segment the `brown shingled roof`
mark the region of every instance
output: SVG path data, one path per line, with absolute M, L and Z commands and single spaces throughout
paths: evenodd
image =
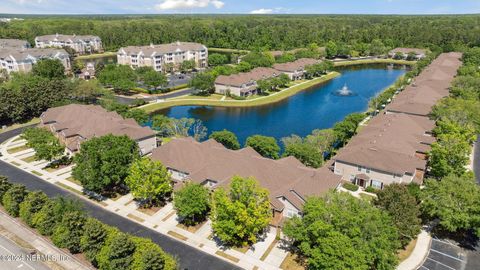
M 284 72 L 292 72 L 303 69 L 307 66 L 319 63 L 321 61 L 316 59 L 308 58 L 302 58 L 291 62 L 274 64 L 273 67 L 275 69 Z
M 278 160 L 274 160 L 262 157 L 256 153 L 252 154 L 251 150 L 229 150 L 222 145 L 211 140 L 200 143 L 190 138 L 178 138 L 154 150 L 151 159 L 160 161 L 169 168 L 188 173 L 190 180 L 199 183 L 209 180 L 216 181 L 218 186 L 225 186 L 229 184 L 232 177 L 236 175 L 244 177 L 255 177 L 261 185 L 269 190 L 272 204 L 278 211 L 278 197 L 287 197 L 294 204 L 304 201 L 305 196 L 318 195 L 335 188 L 340 184 L 341 178 L 327 169 L 314 169 L 305 166 L 291 157 Z M 292 195 L 298 198 L 293 200 Z
M 263 79 L 271 78 L 280 74 L 281 72 L 277 71 L 276 69 L 263 67 L 258 67 L 248 72 L 230 75 L 228 76 L 222 75 L 217 77 L 215 81 L 216 84 L 220 84 L 230 86 L 235 86 L 240 87 L 244 84 Z

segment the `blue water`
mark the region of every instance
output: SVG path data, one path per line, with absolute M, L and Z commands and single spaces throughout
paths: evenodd
M 329 128 L 349 114 L 355 112 L 362 112 L 366 110 L 370 99 L 395 82 L 399 76 L 405 73 L 406 69 L 389 69 L 384 65 L 355 67 L 339 70 L 342 75 L 326 83 L 301 92 L 289 98 L 273 104 L 249 108 L 233 108 L 202 106 L 179 106 L 163 110 L 159 112 L 170 117 L 180 118 L 184 117 L 200 119 L 208 129 L 209 134 L 214 131 L 226 129 L 235 133 L 242 145 L 248 136 L 258 134 L 272 136 L 279 140 L 283 137 L 293 134 L 304 136 L 310 134 L 311 130 Z M 332 94 L 346 84 L 355 95 L 351 96 L 337 96 Z

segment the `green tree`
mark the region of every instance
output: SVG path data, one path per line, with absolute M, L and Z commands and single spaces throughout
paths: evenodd
M 322 197 L 312 197 L 306 200 L 303 210 L 303 218 L 295 217 L 286 221 L 283 232 L 307 259 L 309 269 L 395 269 L 398 260 L 396 255 L 399 244 L 397 231 L 388 214 L 376 208 L 366 201 L 358 199 L 347 193 L 339 192 L 331 192 Z
M 250 52 L 250 53 L 246 55 L 242 58 L 242 62 L 246 62 L 248 63 L 253 67 L 270 67 L 275 63 L 275 59 L 274 58 L 270 53 L 266 52 Z
M 195 68 L 196 64 L 194 60 L 185 60 L 187 61 L 183 61 L 180 65 L 180 70 L 184 72 L 187 71 L 191 70 Z
M 43 235 L 47 235 L 48 236 L 52 234 L 55 227 L 62 219 L 65 214 L 70 212 L 81 211 L 80 203 L 78 201 L 61 197 L 57 197 L 52 200 L 47 200 L 39 211 L 34 214 L 32 219 L 32 223 L 37 230 Z
M 126 177 L 125 181 L 135 199 L 139 200 L 147 206 L 150 206 L 166 199 L 166 197 L 170 195 L 173 189 L 170 175 L 168 172 L 166 167 L 162 165 L 162 163 L 158 161 L 154 161 L 147 157 L 135 160 L 130 167 L 128 176 Z
M 162 114 L 157 114 L 152 117 L 152 128 L 157 131 L 159 135 L 163 137 L 167 137 L 172 136 L 170 128 L 169 128 L 171 124 L 171 118 L 168 117 Z
M 240 144 L 236 135 L 232 132 L 224 129 L 223 131 L 218 131 L 212 132 L 212 134 L 208 137 L 218 142 L 225 146 L 227 148 L 232 150 L 236 150 L 240 149 Z
M 453 173 L 457 175 L 461 175 L 466 171 L 465 167 L 469 162 L 470 144 L 466 141 L 464 137 L 456 133 L 448 134 L 442 134 L 437 137 L 437 141 L 432 144 L 431 150 L 429 153 L 429 165 L 431 169 L 430 174 L 438 178 L 441 178 Z
M 246 62 L 240 62 L 235 68 L 237 72 L 247 72 L 253 69 L 253 67 L 250 63 Z
M 214 66 L 223 65 L 228 63 L 228 57 L 225 55 L 223 54 L 213 53 L 208 55 L 208 62 L 209 66 Z
M 282 55 L 277 58 L 276 58 L 275 62 L 278 63 L 285 63 L 292 62 L 296 60 L 296 56 L 294 54 L 290 53 L 283 53 Z
M 268 79 L 262 79 L 257 81 L 256 80 L 257 87 L 260 92 L 263 93 L 270 91 L 273 89 L 272 81 Z
M 8 180 L 8 178 L 2 175 L 0 175 L 0 202 L 4 201 L 3 200 L 3 197 L 6 192 L 10 189 L 12 185 Z
M 149 121 L 149 116 L 144 110 L 140 109 L 131 109 L 122 115 L 125 118 L 133 118 L 139 125 L 143 125 Z
M 131 236 L 117 231 L 110 232 L 106 242 L 97 256 L 98 265 L 100 270 L 125 270 L 130 269 L 133 261 L 133 255 L 135 251 L 135 244 L 132 240 Z
M 147 269 L 152 270 L 173 270 L 177 269 L 175 260 L 170 256 L 163 251 L 158 245 L 154 244 L 151 240 L 137 237 L 133 237 L 132 239 L 135 244 L 135 251 L 133 255 L 133 260 L 131 265 L 131 269 L 136 270 L 143 270 Z
M 119 187 L 124 181 L 127 176 L 130 165 L 133 161 L 139 158 L 139 150 L 136 142 L 126 136 L 121 136 L 107 135 L 97 138 L 93 138 L 81 144 L 81 151 L 75 155 L 74 162 L 76 165 L 73 169 L 72 174 L 74 178 L 79 180 L 85 189 L 97 192 L 105 192 L 115 187 Z
M 50 79 L 59 78 L 65 78 L 65 69 L 63 65 L 60 60 L 56 59 L 44 59 L 37 61 L 37 63 L 33 65 L 32 70 L 32 74 L 38 76 Z
M 223 188 L 216 189 L 213 194 L 211 215 L 213 231 L 225 244 L 239 246 L 243 246 L 257 242 L 257 237 L 268 225 L 271 218 L 271 209 L 267 190 L 259 186 L 257 181 L 253 178 L 242 178 L 235 175 L 231 180 L 228 194 Z
M 385 211 L 391 216 L 393 222 L 398 230 L 402 246 L 404 247 L 414 239 L 415 239 L 420 232 L 421 227 L 420 208 L 415 197 L 410 194 L 407 186 L 395 183 L 386 186 L 383 190 L 377 192 L 377 198 L 374 202 L 376 206 Z
M 81 80 L 79 79 L 74 81 L 72 88 L 72 98 L 73 98 L 82 102 L 93 102 L 96 98 L 102 94 L 104 90 L 103 89 L 99 83 L 98 80 Z
M 327 58 L 334 58 L 338 53 L 338 49 L 337 44 L 333 41 L 329 41 L 326 46 L 326 54 Z
M 29 226 L 33 227 L 33 216 L 38 212 L 39 212 L 44 205 L 48 200 L 47 196 L 44 192 L 40 191 L 33 191 L 28 193 L 23 201 L 19 206 L 19 217 Z
M 26 190 L 24 185 L 17 184 L 13 184 L 4 194 L 2 199 L 2 203 L 7 213 L 14 217 L 18 217 L 19 213 L 20 204 L 21 204 L 27 194 Z
M 323 163 L 323 156 L 321 152 L 313 145 L 305 142 L 297 143 L 290 144 L 285 147 L 285 151 L 283 157 L 292 156 L 296 158 L 305 165 L 311 167 L 315 168 L 319 168 Z
M 100 82 L 104 85 L 109 86 L 119 91 L 124 92 L 128 92 L 132 88 L 136 87 L 137 76 L 136 72 L 127 65 L 106 65 L 102 71 L 98 73 L 97 77 Z
M 176 210 L 178 215 L 182 218 L 182 222 L 186 223 L 188 225 L 193 225 L 198 223 L 204 221 L 207 215 L 210 208 L 210 197 L 209 190 L 203 186 L 199 184 L 188 182 L 184 187 L 179 190 L 175 192 L 174 199 L 174 207 Z
M 84 224 L 83 229 L 83 233 L 80 239 L 80 246 L 81 250 L 85 255 L 87 259 L 95 265 L 96 261 L 95 259 L 97 255 L 100 251 L 104 244 L 108 235 L 108 232 L 105 225 L 101 222 L 96 219 L 92 218 L 87 218 Z
M 159 87 L 164 87 L 168 85 L 168 82 L 167 77 L 163 74 L 152 69 L 143 74 L 143 75 L 141 79 L 145 85 L 149 87 L 155 89 Z
M 279 158 L 279 154 L 280 148 L 277 143 L 276 139 L 273 137 L 264 136 L 260 135 L 255 135 L 248 137 L 246 141 L 246 146 L 250 146 L 251 147 L 261 155 L 264 157 L 273 159 L 277 159 Z
M 422 212 L 428 217 L 432 219 L 438 218 L 440 220 L 439 225 L 445 230 L 451 232 L 458 232 L 473 229 L 478 236 L 480 236 L 480 206 L 478 202 L 480 199 L 480 188 L 475 182 L 473 174 L 465 174 L 461 176 L 450 174 L 440 181 L 433 179 L 426 179 L 425 186 L 421 193 L 422 202 L 421 207 Z
M 198 92 L 198 94 L 203 95 L 208 95 L 214 92 L 215 88 L 214 84 L 215 82 L 215 77 L 210 73 L 205 72 L 201 72 L 201 73 L 196 74 L 192 79 L 189 84 L 189 86 Z
M 386 48 L 382 41 L 378 39 L 374 39 L 371 43 L 370 46 L 370 54 L 376 56 L 382 55 L 386 53 Z
M 67 248 L 70 252 L 74 253 L 78 253 L 81 251 L 80 246 L 80 240 L 83 234 L 83 227 L 86 221 L 85 214 L 79 211 L 73 211 L 65 213 L 61 221 L 56 225 L 52 235 L 52 240 L 55 245 L 62 248 Z

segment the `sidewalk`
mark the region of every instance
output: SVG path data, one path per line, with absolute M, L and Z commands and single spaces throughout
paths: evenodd
M 408 258 L 399 264 L 399 266 L 395 269 L 400 270 L 415 270 L 419 268 L 423 263 L 428 255 L 432 239 L 429 233 L 424 230 L 423 229 L 418 236 L 416 245 L 413 251 Z
M 90 267 L 83 264 L 70 254 L 54 246 L 48 241 L 41 236 L 37 234 L 29 228 L 27 228 L 22 224 L 17 221 L 1 210 L 0 211 L 0 226 L 4 227 L 7 231 L 13 234 L 17 237 L 31 245 L 36 250 L 40 253 L 49 257 L 54 258 L 58 258 L 54 263 L 68 270 L 86 270 L 95 269 L 92 267 Z

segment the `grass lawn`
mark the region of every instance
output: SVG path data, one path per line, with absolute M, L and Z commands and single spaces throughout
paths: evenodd
M 416 245 L 417 241 L 417 239 L 413 239 L 404 249 L 399 250 L 397 254 L 400 263 L 406 259 L 410 256 L 414 249 Z
M 73 192 L 79 195 L 83 196 L 84 194 L 82 192 L 75 189 L 71 187 L 60 182 L 57 182 L 59 183 L 55 183 L 59 186 L 63 188 Z
M 17 153 L 28 149 L 30 148 L 25 145 L 21 145 L 23 146 L 20 146 L 8 149 L 7 150 L 8 153 L 11 154 Z
M 243 247 L 233 247 L 232 249 L 242 253 L 246 253 L 250 248 L 249 246 L 245 246 Z
M 334 62 L 334 66 L 345 66 L 363 64 L 368 64 L 383 63 L 387 63 L 405 65 L 413 65 L 417 62 L 416 61 L 398 60 L 387 58 L 389 59 L 367 59 L 355 60 L 339 62 Z
M 306 269 L 301 263 L 298 258 L 298 256 L 294 254 L 288 253 L 287 257 L 284 260 L 280 266 L 280 269 L 287 270 L 302 270 Z
M 178 100 L 189 99 L 208 100 L 221 100 L 223 97 L 223 95 L 216 94 L 212 94 L 208 96 L 204 96 L 190 95 L 177 97 L 169 99 L 170 100 Z
M 31 156 L 30 156 L 26 158 L 22 159 L 22 161 L 24 161 L 28 163 L 30 163 L 36 161 L 36 159 L 35 155 Z
M 132 214 L 128 214 L 127 217 L 128 217 L 139 222 L 143 222 L 145 221 L 144 219 Z
M 10 126 L 9 126 L 5 129 L 1 129 L 0 132 L 1 133 L 9 131 L 15 129 L 31 125 L 40 123 L 40 119 L 38 118 L 33 118 L 33 119 L 29 121 L 24 123 L 14 124 Z
M 287 89 L 274 93 L 268 96 L 262 96 L 255 99 L 245 100 L 217 100 L 219 95 L 212 95 L 214 98 L 206 99 L 200 99 L 189 96 L 180 97 L 162 102 L 146 105 L 139 107 L 148 113 L 152 113 L 165 108 L 176 106 L 188 105 L 209 106 L 234 107 L 248 107 L 264 105 L 277 102 L 293 95 L 299 92 L 330 80 L 340 75 L 338 72 L 331 72 L 331 73 L 304 83 L 300 85 L 296 85 Z
M 73 177 L 74 176 L 71 176 L 65 179 L 66 180 L 81 186 L 81 182 Z
M 58 170 L 59 170 L 59 168 L 55 168 L 49 167 L 48 168 L 44 168 L 45 171 L 50 172 L 54 172 Z
M 20 136 L 19 136 L 12 141 L 13 142 L 17 142 L 18 141 L 25 140 Z
M 269 246 L 262 256 L 261 256 L 260 260 L 263 261 L 265 260 L 275 246 L 278 242 L 278 241 L 276 238 Z
M 186 241 L 188 238 L 176 232 L 172 231 L 168 231 L 167 233 L 172 236 L 183 241 Z
M 88 60 L 100 58 L 115 56 L 117 55 L 117 52 L 106 52 L 102 53 L 86 55 L 82 55 L 75 58 L 75 59 L 82 60 Z
M 222 257 L 232 261 L 236 263 L 238 263 L 240 260 L 237 258 L 226 253 L 222 251 L 218 250 L 215 254 L 216 254 Z
M 175 211 L 171 211 L 167 216 L 162 219 L 162 221 L 166 222 L 165 221 L 167 220 L 176 213 Z
M 192 233 L 194 233 L 200 229 L 206 222 L 207 221 L 205 221 L 198 224 L 191 226 L 187 226 L 183 224 L 180 223 L 176 225 L 177 227 Z

